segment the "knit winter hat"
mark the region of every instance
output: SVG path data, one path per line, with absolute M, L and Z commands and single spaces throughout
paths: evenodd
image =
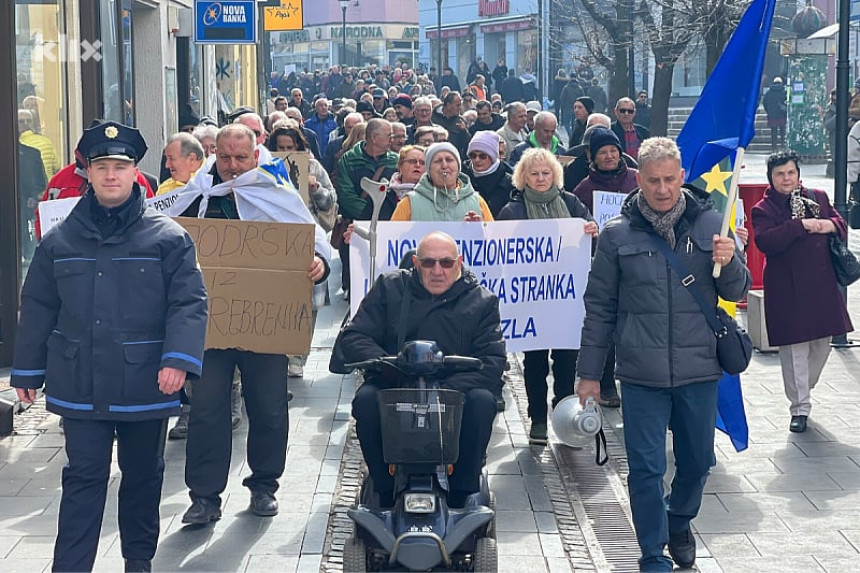
M 593 112 L 595 104 L 592 98 L 585 96 L 581 96 L 574 101 L 580 102 L 586 109 L 589 114 Z
M 591 157 L 594 158 L 599 149 L 608 145 L 613 145 L 619 150 L 619 154 L 623 152 L 619 139 L 613 131 L 604 127 L 596 127 L 591 134 L 589 146 Z
M 474 135 L 469 144 L 468 149 L 468 153 L 475 151 L 482 152 L 489 156 L 495 163 L 499 158 L 499 143 L 500 139 L 497 133 L 490 131 L 479 131 Z
M 441 151 L 446 151 L 451 153 L 456 159 L 459 165 L 461 161 L 457 148 L 449 142 L 438 142 L 429 146 L 425 152 L 425 160 L 428 167 L 431 163 L 435 154 Z
M 409 109 L 413 109 L 413 101 L 411 97 L 407 94 L 400 94 L 392 100 L 392 106 L 401 105 Z

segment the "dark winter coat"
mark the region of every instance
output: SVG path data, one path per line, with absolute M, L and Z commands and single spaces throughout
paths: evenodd
M 583 91 L 574 79 L 569 81 L 562 89 L 559 96 L 560 101 L 559 108 L 564 114 L 572 114 L 573 110 L 573 106 L 576 99 L 584 95 Z
M 11 382 L 16 388 L 45 388 L 47 410 L 69 418 L 111 420 L 139 420 L 164 418 L 179 414 L 180 394 L 165 395 L 158 390 L 158 370 L 168 366 L 186 371 L 188 379 L 200 377 L 207 322 L 207 303 L 203 278 L 196 261 L 194 244 L 188 234 L 173 220 L 147 207 L 136 184 L 130 204 L 117 209 L 115 230 L 104 240 L 92 213 L 97 209 L 91 189 L 77 204 L 68 217 L 48 233 L 37 248 L 22 290 L 21 310 Z
M 517 101 L 524 101 L 524 92 L 523 83 L 518 76 L 509 76 L 502 81 L 498 88 L 500 94 L 505 103 L 509 103 Z
M 564 167 L 564 189 L 572 192 L 580 182 L 584 180 L 590 173 L 589 161 L 585 150 L 586 146 L 582 143 L 569 149 L 565 154 L 576 158 Z M 625 153 L 622 153 L 622 157 L 629 168 L 637 169 L 638 165 L 637 161 Z
M 628 152 L 626 142 L 625 132 L 623 126 L 618 122 L 616 121 L 611 124 L 611 129 L 619 139 L 622 149 L 625 153 Z M 650 138 L 650 133 L 648 129 L 637 123 L 634 123 L 634 130 L 638 139 L 640 144 L 646 139 Z
M 510 200 L 515 189 L 512 182 L 512 168 L 503 161 L 494 173 L 480 177 L 475 176 L 470 159 L 463 164 L 462 172 L 469 177 L 475 190 L 482 196 L 487 203 L 495 219 L 501 210 Z
M 606 113 L 608 106 L 608 97 L 603 87 L 599 85 L 590 85 L 585 90 L 585 94 L 594 101 L 594 113 Z
M 785 120 L 787 117 L 787 93 L 784 85 L 777 84 L 770 87 L 763 98 L 762 102 L 769 120 Z
M 839 290 L 829 252 L 829 235 L 812 234 L 805 232 L 800 219 L 792 219 L 788 196 L 768 187 L 764 196 L 752 209 L 752 221 L 756 246 L 767 256 L 764 271 L 765 312 L 769 343 L 776 346 L 793 344 L 842 334 L 854 330 L 846 309 L 844 298 Z M 804 193 L 813 193 L 821 209 L 821 218 L 829 219 L 835 224 L 841 238 L 846 239 L 847 224 L 830 204 L 824 191 L 804 189 Z
M 483 360 L 484 368 L 480 371 L 452 375 L 442 382 L 442 387 L 462 391 L 483 387 L 499 397 L 502 389 L 502 374 L 506 365 L 506 352 L 500 324 L 499 301 L 494 294 L 480 285 L 472 272 L 465 268 L 461 277 L 442 296 L 433 296 L 421 285 L 418 270 L 401 270 L 384 273 L 378 277 L 361 304 L 356 314 L 338 341 L 346 363 L 362 361 L 381 356 L 397 354 L 398 331 L 401 321 L 401 310 L 404 293 L 409 289 L 411 296 L 405 330 L 404 340 L 431 340 L 436 342 L 443 353 L 474 357 Z M 372 377 L 374 384 L 389 385 L 387 381 Z
M 589 171 L 589 175 L 577 185 L 573 192 L 593 214 L 594 209 L 593 204 L 593 191 L 602 191 L 618 193 L 628 193 L 637 187 L 636 175 L 638 170 L 629 168 L 626 163 L 622 162 L 617 170 L 610 172 L 598 170 L 592 165 Z
M 480 131 L 496 131 L 505 125 L 505 119 L 500 115 L 496 113 L 491 113 L 491 123 L 488 125 L 476 120 L 468 129 L 471 136 L 473 136 Z
M 525 220 L 529 218 L 522 191 L 515 190 L 510 201 L 501 211 L 496 220 Z M 561 196 L 572 218 L 580 218 L 590 221 L 594 220 L 591 213 L 576 196 L 569 192 L 562 191 Z
M 584 297 L 585 313 L 577 371 L 582 379 L 600 380 L 609 344 L 613 340 L 616 346 L 616 376 L 620 381 L 651 387 L 665 388 L 721 379 L 722 373 L 716 354 L 716 338 L 699 307 L 652 240 L 652 227 L 638 209 L 636 200 L 640 192 L 637 188 L 625 200 L 620 216 L 609 221 L 600 233 Z M 713 235 L 719 234 L 722 216 L 712 208 L 706 192 L 686 185 L 686 210 L 674 228 L 677 240 L 675 252 L 694 277 L 705 298 L 716 308 L 718 295 L 728 301 L 738 301 L 745 295 L 752 282 L 742 254 L 738 252 L 722 270 L 720 278 L 713 279 Z

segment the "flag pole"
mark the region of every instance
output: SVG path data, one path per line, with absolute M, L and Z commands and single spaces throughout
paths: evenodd
M 731 222 L 732 214 L 736 206 L 736 201 L 738 194 L 738 189 L 740 173 L 743 163 L 745 151 L 745 147 L 737 147 L 731 180 L 727 197 L 727 206 L 723 215 L 720 237 L 724 238 L 727 237 Z M 717 263 L 714 266 L 712 275 L 715 279 L 720 277 L 723 264 Z

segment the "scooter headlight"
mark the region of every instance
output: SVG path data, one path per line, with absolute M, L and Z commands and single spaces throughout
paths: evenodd
M 434 513 L 436 506 L 436 498 L 434 494 L 430 493 L 411 493 L 404 496 L 404 507 L 406 512 L 413 513 Z

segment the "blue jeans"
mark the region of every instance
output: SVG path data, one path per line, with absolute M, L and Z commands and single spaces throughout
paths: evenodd
M 670 535 L 685 531 L 698 513 L 705 484 L 711 467 L 715 464 L 714 439 L 718 385 L 715 381 L 697 383 L 671 388 L 654 388 L 621 382 L 624 431 L 629 468 L 628 486 L 634 526 L 642 555 L 639 560 L 640 571 L 672 571 L 672 560 L 662 554 Z M 676 468 L 670 494 L 664 498 L 663 480 L 666 469 L 666 431 L 671 424 Z

